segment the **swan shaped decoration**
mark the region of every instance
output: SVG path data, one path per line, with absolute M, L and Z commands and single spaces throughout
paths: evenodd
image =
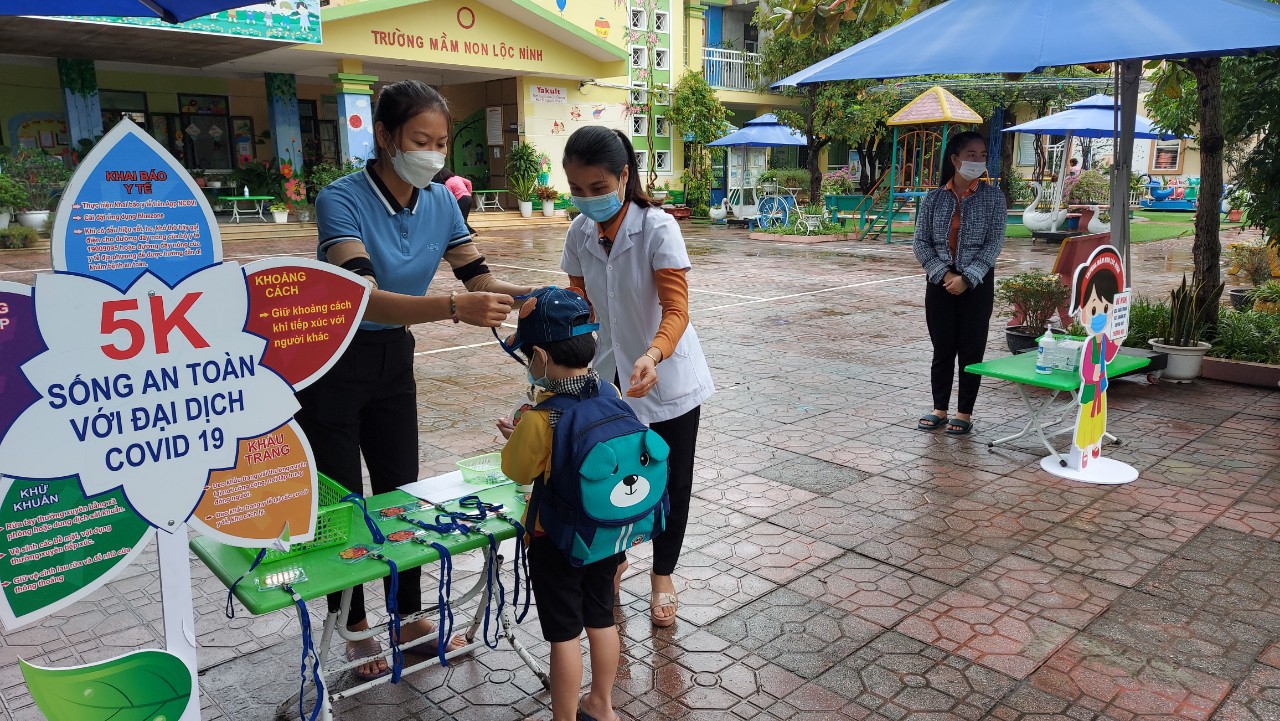
M 1042 203 L 1048 200 L 1045 186 L 1038 182 L 1031 182 L 1036 191 L 1035 201 L 1024 210 L 1022 218 L 1023 225 L 1033 232 L 1043 232 L 1051 230 L 1055 225 L 1059 225 L 1066 219 L 1067 209 L 1060 209 L 1053 211 L 1041 211 L 1037 209 Z
M 1104 222 L 1101 218 L 1103 211 L 1096 205 L 1088 206 L 1092 212 L 1092 216 L 1090 217 L 1086 231 L 1091 234 L 1110 232 L 1111 226 L 1111 222 Z
M 728 217 L 728 203 L 727 199 L 718 204 L 710 207 L 709 210 L 709 216 L 712 221 L 717 222 L 722 222 Z

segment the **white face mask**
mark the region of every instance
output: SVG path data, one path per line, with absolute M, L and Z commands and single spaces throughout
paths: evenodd
M 985 163 L 977 161 L 962 161 L 960 168 L 957 170 L 957 174 L 966 181 L 971 181 L 982 176 L 987 171 L 987 167 Z
M 445 154 L 435 151 L 405 151 L 397 149 L 396 154 L 391 156 L 391 163 L 394 170 L 404 181 L 417 188 L 423 188 L 430 184 L 435 175 L 445 166 L 446 158 Z

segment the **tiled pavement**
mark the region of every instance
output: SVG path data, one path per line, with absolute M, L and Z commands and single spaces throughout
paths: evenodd
M 1034 444 L 989 452 L 982 441 L 1019 424 L 1025 412 L 1008 384 L 986 383 L 977 412 L 977 437 L 953 438 L 914 431 L 914 419 L 930 406 L 919 272 L 907 248 L 842 244 L 807 247 L 746 241 L 737 231 L 690 230 L 692 312 L 720 389 L 704 409 L 693 517 L 678 579 L 682 603 L 675 628 L 655 631 L 646 620 L 648 549 L 637 550 L 622 590 L 624 657 L 616 699 L 624 718 L 645 719 L 1104 721 L 1155 719 L 1277 720 L 1280 708 L 1280 393 L 1208 382 L 1178 387 L 1127 381 L 1112 386 L 1112 428 L 1127 444 L 1111 453 L 1142 469 L 1140 480 L 1119 488 L 1088 487 L 1042 474 Z M 422 474 L 448 471 L 456 460 L 498 447 L 493 421 L 519 401 L 522 373 L 490 344 L 479 330 L 442 324 L 418 330 Z M 225 620 L 222 585 L 197 563 L 193 566 L 206 719 L 264 720 L 298 686 L 297 627 L 290 612 Z M 17 671 L 17 657 L 55 666 L 99 660 L 161 640 L 154 555 L 69 611 L 0 639 L 0 697 L 6 719 L 39 719 Z M 512 652 L 500 651 L 420 674 L 338 706 L 342 719 L 509 720 L 532 714 L 546 719 L 547 696 Z M 520 282 L 555 283 L 560 240 L 552 228 L 487 235 L 480 241 L 497 271 Z M 1186 238 L 1136 248 L 1134 265 L 1139 292 L 1164 293 L 1189 266 Z M 48 264 L 46 252 L 0 253 L 0 279 L 23 281 Z M 997 274 L 1053 262 L 1049 248 L 1011 240 Z M 226 247 L 229 258 L 308 252 L 301 244 L 239 243 Z M 547 654 L 531 618 L 518 631 L 535 655 Z M 476 563 L 459 561 L 459 573 L 475 577 Z M 998 332 L 989 343 L 992 354 L 1005 353 Z

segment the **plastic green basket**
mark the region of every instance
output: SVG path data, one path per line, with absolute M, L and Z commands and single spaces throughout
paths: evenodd
M 349 492 L 345 487 L 323 474 L 318 475 L 318 506 L 315 534 L 313 540 L 303 543 L 292 544 L 290 550 L 285 552 L 274 549 L 268 550 L 263 559 L 263 563 L 294 557 L 305 552 L 337 545 L 346 542 L 350 536 L 354 510 L 353 504 L 341 501 Z M 256 557 L 259 549 L 241 548 L 240 550 L 250 559 Z
M 463 476 L 464 480 L 470 483 L 485 484 L 494 484 L 503 483 L 507 480 L 501 469 L 502 458 L 500 453 L 491 453 L 460 461 L 456 464 Z

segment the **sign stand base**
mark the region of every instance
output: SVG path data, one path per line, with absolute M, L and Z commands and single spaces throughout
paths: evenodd
M 1055 476 L 1080 482 L 1101 485 L 1117 485 L 1129 483 L 1136 479 L 1139 475 L 1136 469 L 1122 462 L 1107 458 L 1090 459 L 1086 468 L 1078 470 L 1062 466 L 1058 457 L 1049 456 L 1042 459 L 1040 464 L 1043 470 Z

